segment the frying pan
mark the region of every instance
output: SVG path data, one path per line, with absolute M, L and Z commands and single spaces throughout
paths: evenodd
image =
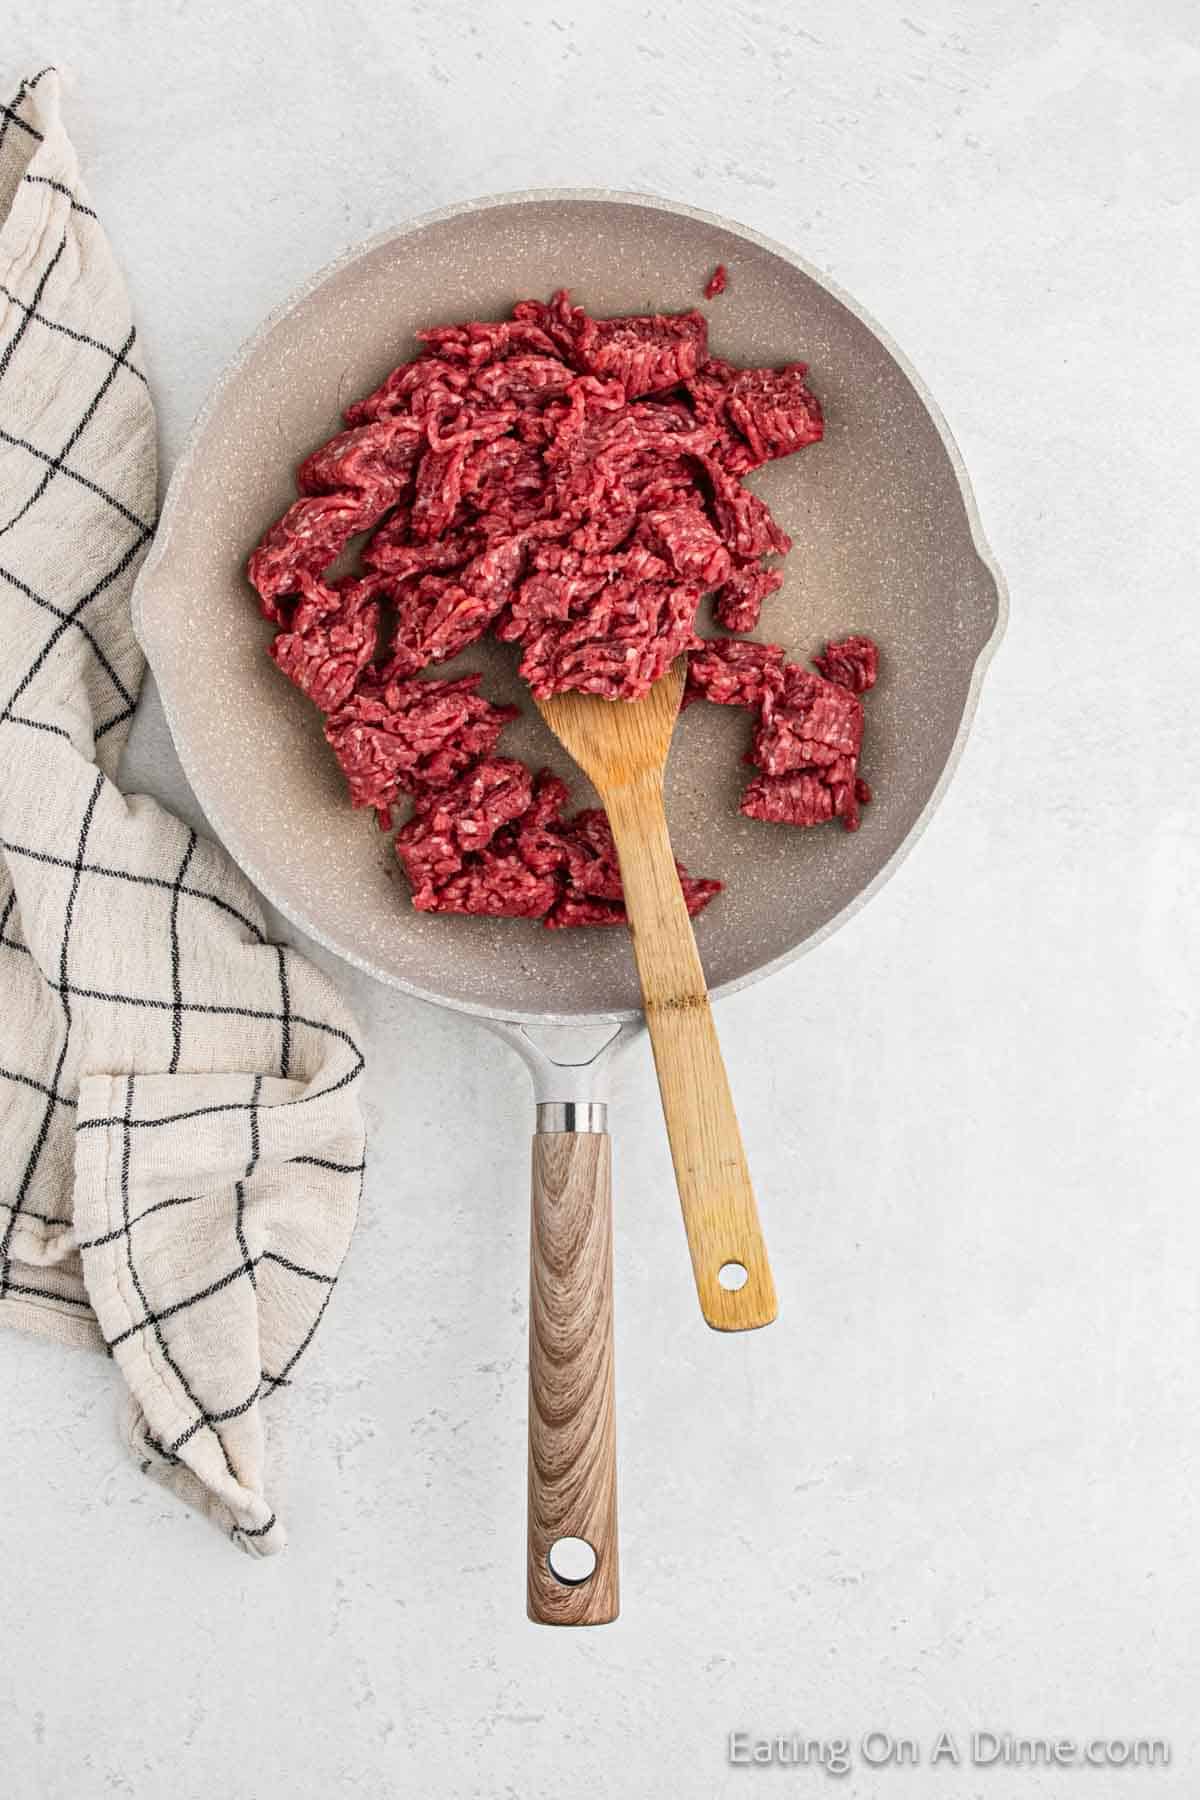
M 338 428 L 340 410 L 415 351 L 414 330 L 429 323 L 504 316 L 515 300 L 565 285 L 595 314 L 690 308 L 717 262 L 730 269 L 729 290 L 708 309 L 713 351 L 743 365 L 807 360 L 827 415 L 826 441 L 750 478 L 796 543 L 761 631 L 803 661 L 829 637 L 865 631 L 882 645 L 882 680 L 868 697 L 863 773 L 876 794 L 857 836 L 833 826 L 803 832 L 751 822 L 736 811 L 749 723 L 737 709 L 693 706 L 679 720 L 666 783 L 675 851 L 693 872 L 722 877 L 728 889 L 697 921 L 698 945 L 715 996 L 767 975 L 824 938 L 879 887 L 926 822 L 958 757 L 1006 610 L 1002 580 L 986 549 L 960 456 L 931 398 L 899 352 L 844 294 L 783 247 L 704 212 L 640 195 L 553 190 L 486 199 L 428 215 L 347 253 L 268 319 L 226 372 L 196 423 L 171 485 L 156 543 L 138 582 L 134 611 L 184 769 L 214 828 L 253 881 L 294 924 L 374 976 L 425 1000 L 473 1014 L 521 1053 L 532 1075 L 538 1122 L 533 1148 L 528 1609 L 535 1620 L 580 1625 L 615 1618 L 618 1604 L 611 1312 L 611 1220 L 605 1076 L 610 1057 L 639 1029 L 638 987 L 626 932 L 593 930 L 547 932 L 533 922 L 420 915 L 411 908 L 388 842 L 365 814 L 351 811 L 316 712 L 264 654 L 272 630 L 258 615 L 242 572 L 249 548 L 292 498 L 295 463 Z M 523 705 L 503 749 L 566 776 L 581 805 L 592 796 L 528 703 L 510 648 L 486 641 L 447 666 L 447 674 L 481 668 L 490 697 Z M 591 1574 L 570 1568 L 564 1550 L 575 1539 L 590 1547 Z

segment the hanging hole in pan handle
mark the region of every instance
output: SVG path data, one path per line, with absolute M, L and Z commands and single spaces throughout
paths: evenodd
M 735 1260 L 727 1260 L 718 1270 L 718 1280 L 723 1289 L 734 1292 L 744 1287 L 750 1277 L 745 1265 Z
M 579 1587 L 594 1575 L 597 1564 L 596 1552 L 586 1539 L 572 1536 L 564 1536 L 551 1544 L 547 1556 L 547 1563 L 553 1577 L 564 1586 Z

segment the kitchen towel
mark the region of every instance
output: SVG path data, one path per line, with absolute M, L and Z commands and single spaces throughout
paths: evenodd
M 125 289 L 61 123 L 58 75 L 49 68 L 27 78 L 0 111 L 0 1321 L 111 1355 L 128 1388 L 125 1437 L 141 1467 L 207 1513 L 244 1549 L 263 1556 L 284 1547 L 284 1532 L 267 1493 L 262 1406 L 293 1374 L 325 1311 L 355 1224 L 364 1160 L 359 1054 L 352 1022 L 326 978 L 294 950 L 269 941 L 255 893 L 221 850 L 145 796 L 125 796 L 114 782 L 144 668 L 130 622 L 130 590 L 155 525 L 156 424 Z

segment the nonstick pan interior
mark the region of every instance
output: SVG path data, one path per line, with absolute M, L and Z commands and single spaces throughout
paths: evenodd
M 137 618 L 185 770 L 216 831 L 262 891 L 304 930 L 383 980 L 454 1007 L 511 1018 L 634 1015 L 639 995 L 626 933 L 608 930 L 549 932 L 532 923 L 416 914 L 387 842 L 367 814 L 352 811 L 316 712 L 264 654 L 272 628 L 259 617 L 242 571 L 249 548 L 292 497 L 295 463 L 338 428 L 340 409 L 415 350 L 414 331 L 425 324 L 504 315 L 516 299 L 566 286 L 596 314 L 694 306 L 718 261 L 730 269 L 728 292 L 707 307 L 713 351 L 743 364 L 807 360 L 828 419 L 825 441 L 750 478 L 795 540 L 782 591 L 767 603 L 760 632 L 804 660 L 835 635 L 866 631 L 881 644 L 881 683 L 869 696 L 862 771 L 876 795 L 856 836 L 836 824 L 804 832 L 752 822 L 737 813 L 750 720 L 738 710 L 697 704 L 680 718 L 668 776 L 668 810 L 677 853 L 694 873 L 721 877 L 728 888 L 696 923 L 700 951 L 713 990 L 741 984 L 811 944 L 879 882 L 929 812 L 965 734 L 985 653 L 1002 626 L 1003 594 L 982 542 L 957 453 L 917 380 L 859 313 L 785 251 L 713 217 L 636 196 L 562 193 L 482 202 L 417 222 L 347 255 L 265 324 L 225 376 L 198 422 L 174 480 L 158 539 L 138 585 Z M 512 649 L 486 641 L 443 669 L 483 669 L 486 693 L 523 705 L 501 748 L 566 776 L 580 805 L 594 798 L 540 722 L 516 673 Z

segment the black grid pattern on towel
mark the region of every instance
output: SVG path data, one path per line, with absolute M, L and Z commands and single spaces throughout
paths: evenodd
M 135 1214 L 131 1210 L 135 1076 L 125 1082 L 120 1168 L 121 1226 L 86 1247 L 123 1238 L 125 1259 L 142 1315 L 109 1343 L 110 1354 L 127 1340 L 144 1332 L 151 1333 L 159 1354 L 172 1373 L 194 1416 L 170 1443 L 154 1446 L 164 1461 L 177 1460 L 180 1449 L 199 1433 L 209 1432 L 232 1479 L 241 1481 L 227 1442 L 218 1427 L 244 1415 L 264 1395 L 288 1383 L 290 1373 L 314 1335 L 339 1273 L 312 1269 L 267 1248 L 252 1256 L 244 1232 L 245 1189 L 257 1168 L 260 1147 L 259 1114 L 262 1076 L 251 1077 L 248 1098 L 248 1155 L 242 1178 L 235 1185 L 234 1233 L 237 1252 L 231 1251 L 231 1266 L 221 1276 L 165 1306 L 153 1307 L 135 1255 L 135 1224 L 166 1206 L 195 1205 L 199 1196 L 177 1196 Z M 208 1408 L 198 1396 L 164 1329 L 166 1322 L 199 1306 L 243 1279 L 257 1286 L 256 1270 L 264 1264 L 275 1264 L 320 1291 L 320 1299 L 305 1317 L 304 1328 L 278 1372 L 261 1369 L 251 1391 L 225 1407 Z M 264 1537 L 276 1523 L 274 1512 L 261 1526 L 235 1526 L 234 1535 Z M 361 1164 L 357 1170 L 361 1187 Z
M 6 730 L 71 740 L 71 733 L 53 718 L 39 717 L 39 677 L 52 672 L 55 651 L 62 640 L 75 635 L 86 644 L 92 666 L 113 696 L 96 734 L 112 732 L 132 717 L 137 689 L 119 670 L 120 652 L 105 642 L 108 605 L 126 602 L 138 559 L 152 536 L 154 520 L 140 517 L 112 487 L 97 424 L 104 425 L 118 381 L 130 376 L 145 381 L 130 359 L 136 336 L 131 326 L 116 346 L 55 319 L 57 272 L 75 232 L 95 232 L 95 212 L 62 182 L 31 167 L 20 176 L 21 186 L 45 191 L 48 214 L 46 249 L 24 270 L 25 292 L 4 284 L 5 312 L 16 317 L 0 339 L 0 446 L 5 452 L 5 500 L 22 496 L 0 516 L 0 612 L 6 641 L 34 645 L 19 668 L 5 667 L 0 678 L 0 759 Z M 94 894 L 86 848 L 104 778 L 98 769 L 80 787 L 80 811 L 71 843 L 28 849 L 63 868 L 66 884 L 57 966 L 42 971 L 59 1011 L 59 1031 L 51 1062 L 21 1067 L 10 1044 L 0 1059 L 0 1099 L 5 1169 L 16 1173 L 0 1190 L 0 1300 L 12 1292 L 82 1307 L 82 1296 L 47 1273 L 43 1284 L 16 1277 L 10 1251 L 22 1215 L 50 1227 L 68 1222 L 30 1203 L 42 1164 L 63 1158 L 62 1138 L 74 1130 L 76 1101 L 64 1077 L 70 1065 L 78 1000 L 73 987 L 87 982 L 78 947 L 100 930 L 104 907 Z M 55 488 L 61 480 L 108 516 L 117 545 L 105 568 L 78 593 L 58 594 L 54 579 L 21 562 L 22 525 L 44 516 L 46 526 L 77 532 L 86 521 L 76 507 L 64 512 Z M 63 335 L 79 361 L 71 375 L 82 396 L 72 426 L 51 446 L 28 437 L 5 393 L 36 387 L 46 334 Z M 0 105 L 0 155 L 28 154 L 45 140 L 32 117 L 34 92 L 51 70 L 45 67 L 26 79 Z M 0 981 L 10 957 L 29 963 L 5 848 L 0 863 Z M 20 628 L 40 619 L 41 635 Z M 27 486 L 12 470 L 27 465 Z
M 46 841 L 0 840 L 0 1013 L 11 981 L 38 990 L 45 1042 L 0 1037 L 0 1296 L 42 1300 L 61 1310 L 89 1307 L 81 1282 L 23 1260 L 14 1240 L 31 1230 L 44 1241 L 71 1227 L 69 1173 L 77 1130 L 114 1132 L 120 1147 L 120 1215 L 79 1251 L 119 1245 L 140 1312 L 109 1344 L 110 1355 L 128 1338 L 147 1333 L 195 1416 L 171 1444 L 147 1443 L 170 1462 L 191 1437 L 210 1432 L 236 1479 L 221 1426 L 249 1411 L 260 1396 L 288 1383 L 324 1314 L 339 1271 L 308 1266 L 273 1247 L 260 1248 L 248 1221 L 259 1164 L 263 1080 L 318 1067 L 321 1076 L 286 1106 L 303 1107 L 358 1080 L 364 1061 L 348 1030 L 305 1009 L 300 996 L 311 991 L 293 951 L 267 944 L 260 924 L 225 894 L 196 832 L 167 820 L 161 868 L 147 866 L 145 834 L 129 834 L 133 853 L 123 862 L 121 830 L 112 826 L 111 788 L 61 713 L 63 645 L 78 653 L 98 740 L 128 724 L 137 701 L 138 673 L 131 670 L 127 599 L 156 522 L 120 491 L 103 451 L 106 428 L 150 417 L 145 377 L 131 360 L 135 331 L 108 334 L 92 318 L 58 314 L 72 234 L 80 247 L 98 232 L 95 212 L 65 182 L 33 171 L 21 179 L 45 194 L 48 224 L 44 252 L 0 289 L 0 447 L 7 475 L 27 463 L 28 485 L 7 478 L 0 522 L 0 769 L 9 734 L 39 734 L 49 748 L 66 739 L 76 780 L 57 793 Z M 214 1113 L 246 1114 L 246 1162 L 229 1211 L 229 1267 L 168 1304 L 155 1300 L 137 1249 L 150 1215 L 197 1205 L 199 1194 L 179 1193 L 136 1209 L 139 1156 L 154 1157 L 153 1140 Z M 155 1077 L 206 1066 L 212 1031 L 233 1020 L 261 1022 L 269 1067 L 245 1078 L 245 1098 L 146 1114 L 137 1108 L 137 1075 L 128 1076 L 119 1113 L 77 1122 L 80 1053 L 91 1023 L 113 1012 L 163 1021 L 162 1061 L 143 1065 Z M 239 1281 L 257 1287 L 267 1269 L 307 1297 L 286 1309 L 290 1334 L 249 1394 L 205 1406 L 196 1370 L 184 1371 L 170 1324 Z M 200 958 L 186 955 L 189 929 L 270 950 L 270 1005 L 237 1004 Z M 49 345 L 72 359 L 69 383 L 56 376 L 57 392 L 79 393 L 78 414 L 52 444 L 36 443 L 5 403 L 8 392 L 35 390 Z M 68 592 L 59 572 L 33 565 L 21 546 L 51 538 L 50 525 L 105 546 L 87 579 Z M 0 105 L 0 157 L 44 141 L 29 112 L 42 70 Z M 43 882 L 38 957 L 30 954 L 11 873 L 32 864 Z M 364 1163 L 295 1154 L 286 1161 L 326 1172 L 356 1206 Z M 131 905 L 137 895 L 142 937 L 124 957 L 118 901 Z M 273 1518 L 234 1534 L 262 1538 L 273 1528 Z M 46 912 L 56 919 L 50 950 L 46 946 Z

